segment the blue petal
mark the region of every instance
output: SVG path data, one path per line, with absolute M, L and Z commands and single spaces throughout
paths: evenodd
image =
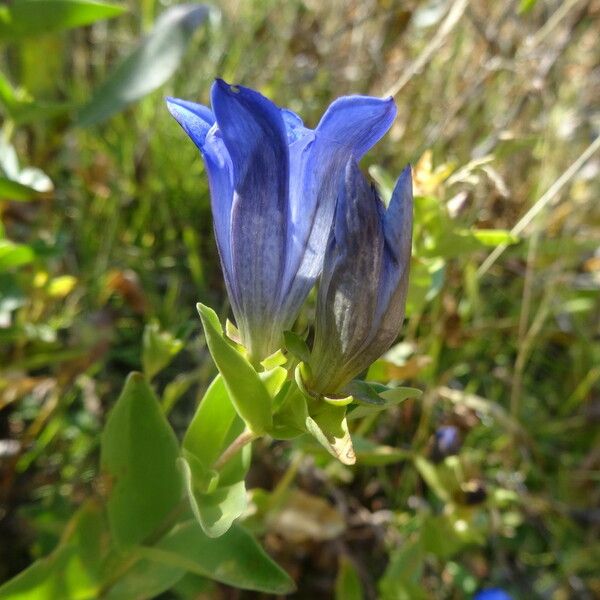
M 289 109 L 281 108 L 281 113 L 286 129 L 288 143 L 291 144 L 309 133 L 311 130 L 306 128 L 301 118 L 294 112 Z
M 366 96 L 346 96 L 338 99 L 332 103 L 322 118 L 317 128 L 318 135 L 331 143 L 350 149 L 357 162 L 387 132 L 394 120 L 397 112 L 393 98 L 382 99 Z
M 348 363 L 348 370 L 358 373 L 387 350 L 397 337 L 403 321 L 408 287 L 412 240 L 412 231 L 413 207 L 411 170 L 409 166 L 404 169 L 397 182 L 387 211 L 383 216 L 383 227 L 385 239 L 385 249 L 377 287 L 377 305 L 372 318 L 372 331 L 360 349 Z
M 384 257 L 383 205 L 354 162 L 350 161 L 347 167 L 343 184 L 338 200 L 334 226 L 327 250 L 318 297 L 313 356 L 317 357 L 317 364 L 311 363 L 315 381 L 322 382 L 332 391 L 343 385 L 354 375 L 346 366 L 363 348 L 372 335 L 373 318 L 377 305 L 377 294 Z
M 286 236 L 288 216 L 288 185 L 289 167 L 287 133 L 280 109 L 268 99 L 253 90 L 239 86 L 231 86 L 218 79 L 213 86 L 211 96 L 213 108 L 222 137 L 232 162 L 234 194 L 231 215 L 231 251 L 234 279 L 239 289 L 240 304 L 239 325 L 252 355 L 260 355 L 267 346 L 270 351 L 279 340 L 273 340 L 272 336 L 279 326 L 276 311 L 286 257 Z M 262 339 L 257 339 L 256 332 L 262 332 Z
M 387 243 L 391 253 L 399 263 L 405 262 L 411 251 L 412 231 L 413 200 L 412 181 L 412 174 L 410 164 L 402 172 L 397 181 L 386 213 L 385 222 L 385 234 Z
M 214 115 L 208 107 L 195 103 L 176 98 L 168 97 L 166 101 L 168 109 L 172 115 L 178 122 L 188 135 L 201 150 L 204 144 L 206 136 L 215 121 Z
M 239 308 L 239 293 L 232 281 L 232 264 L 230 246 L 230 221 L 233 196 L 233 171 L 230 157 L 215 123 L 215 118 L 211 110 L 202 105 L 175 98 L 167 98 L 167 107 L 172 114 L 202 153 L 206 165 L 211 193 L 211 201 L 215 234 L 223 268 L 225 280 L 234 311 Z
M 287 312 L 291 315 L 296 314 L 322 269 L 324 255 L 334 214 L 339 185 L 348 161 L 352 158 L 358 161 L 388 130 L 396 116 L 396 108 L 392 97 L 384 100 L 363 96 L 348 96 L 334 101 L 324 115 L 314 133 L 314 141 L 306 135 L 290 147 L 290 215 L 288 257 L 282 298 L 286 298 Z

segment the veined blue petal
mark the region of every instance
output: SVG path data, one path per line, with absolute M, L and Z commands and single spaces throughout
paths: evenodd
M 286 256 L 289 168 L 287 133 L 280 109 L 268 99 L 253 90 L 239 86 L 231 86 L 218 79 L 212 87 L 211 99 L 218 126 L 233 165 L 233 201 L 231 213 L 231 252 L 234 282 L 239 289 L 240 308 L 237 317 L 242 335 L 252 355 L 263 358 L 265 352 L 273 351 L 281 340 L 272 338 L 281 335 L 279 317 L 278 302 Z
M 377 306 L 377 293 L 384 256 L 383 205 L 360 171 L 355 161 L 350 161 L 347 166 L 337 205 L 334 225 L 326 254 L 317 303 L 315 338 L 312 355 L 316 359 L 310 364 L 314 379 L 334 391 L 349 379 L 345 365 L 362 347 L 371 334 L 374 314 Z
M 382 216 L 385 246 L 378 284 L 373 290 L 376 290 L 377 303 L 372 319 L 372 330 L 354 354 L 349 358 L 345 368 L 350 372 L 358 373 L 375 360 L 390 347 L 398 335 L 404 316 L 408 288 L 412 238 L 413 203 L 411 170 L 409 166 L 404 169 L 396 183 L 388 209 Z
M 215 122 L 215 118 L 211 110 L 206 106 L 177 98 L 167 97 L 166 101 L 168 109 L 172 115 L 174 117 L 200 150 L 202 150 L 206 136 L 208 132 Z
M 302 303 L 322 270 L 324 255 L 334 214 L 339 185 L 350 158 L 357 160 L 382 137 L 392 124 L 396 114 L 396 108 L 392 98 L 384 99 L 362 96 L 347 96 L 334 101 L 327 110 L 314 133 L 314 140 L 305 136 L 290 146 L 290 221 L 288 237 L 288 257 L 282 291 L 289 315 L 296 315 Z
M 396 183 L 386 214 L 384 227 L 386 239 L 389 249 L 393 256 L 400 262 L 406 262 L 406 257 L 410 255 L 412 238 L 413 193 L 412 186 L 412 174 L 410 164 L 401 173 Z
M 383 135 L 387 132 L 396 116 L 397 110 L 393 98 L 381 99 L 373 97 L 356 95 L 339 98 L 332 103 L 323 116 L 317 128 L 318 135 L 330 143 L 343 146 L 351 150 L 353 156 L 358 162 L 366 152 L 381 139 Z
M 312 131 L 305 127 L 301 117 L 291 110 L 285 108 L 281 108 L 281 113 L 286 129 L 288 144 L 291 144 L 310 132 Z
M 315 337 L 310 363 L 312 376 L 309 386 L 319 392 L 335 392 L 368 366 L 389 348 L 398 334 L 403 319 L 408 280 L 412 221 L 412 192 L 410 181 L 410 170 L 405 170 L 398 182 L 391 205 L 387 212 L 374 189 L 368 183 L 354 161 L 350 161 L 346 169 L 344 184 L 338 198 L 335 220 L 326 253 L 317 302 Z
M 215 122 L 215 118 L 211 110 L 205 106 L 195 103 L 175 98 L 167 98 L 167 107 L 172 115 L 200 150 L 205 161 L 211 193 L 211 201 L 215 234 L 223 268 L 224 276 L 234 311 L 239 307 L 239 295 L 232 279 L 232 263 L 230 247 L 230 220 L 233 197 L 233 171 L 230 157 Z

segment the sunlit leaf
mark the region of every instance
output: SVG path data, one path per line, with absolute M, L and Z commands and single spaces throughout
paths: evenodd
M 518 243 L 519 237 L 512 234 L 507 230 L 499 229 L 473 229 L 472 234 L 476 240 L 478 240 L 482 245 L 494 247 L 504 244 L 508 245 Z
M 96 21 L 115 17 L 125 12 L 125 8 L 116 4 L 111 4 L 94 0 L 18 0 L 4 5 L 0 9 L 0 39 L 7 40 L 16 40 L 22 38 L 57 32 L 90 24 Z
M 13 180 L 0 176 L 0 200 L 23 201 L 28 201 L 34 199 L 38 196 L 38 192 L 34 189 L 30 187 Z
M 68 524 L 58 546 L 48 557 L 39 560 L 0 587 L 0 599 L 5 600 L 53 600 L 57 598 L 68 598 L 74 600 L 91 600 L 98 597 L 103 575 L 102 562 L 106 556 L 109 544 L 108 533 L 102 506 L 94 501 L 89 501 L 78 510 Z
M 214 360 L 223 378 L 230 397 L 238 413 L 254 433 L 262 434 L 269 430 L 272 424 L 271 405 L 271 399 L 267 390 L 258 374 L 248 362 L 225 338 L 217 316 L 213 309 L 198 303 L 198 309 L 204 328 L 207 344 Z
M 0 239 L 0 272 L 27 264 L 33 261 L 35 257 L 33 249 L 26 245 L 22 244 L 17 244 L 5 239 Z

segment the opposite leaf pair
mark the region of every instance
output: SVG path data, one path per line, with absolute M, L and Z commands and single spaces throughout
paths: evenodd
M 411 246 L 412 214 L 412 189 L 409 167 L 401 175 L 387 211 L 359 170 L 357 162 L 389 129 L 396 112 L 393 100 L 359 96 L 341 97 L 330 106 L 314 131 L 305 127 L 299 117 L 290 110 L 280 108 L 255 91 L 216 80 L 211 93 L 212 109 L 179 99 L 168 99 L 168 108 L 203 154 L 209 178 L 216 238 L 230 300 L 243 343 L 254 366 L 283 346 L 283 332 L 291 328 L 309 291 L 321 275 L 315 330 L 315 341 L 306 370 L 306 386 L 320 394 L 336 394 L 393 343 L 403 320 Z

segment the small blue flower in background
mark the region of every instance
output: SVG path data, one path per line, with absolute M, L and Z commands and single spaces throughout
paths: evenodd
M 432 458 L 436 463 L 448 456 L 456 455 L 460 450 L 462 443 L 460 431 L 456 426 L 450 425 L 446 425 L 438 428 L 434 435 L 432 451 Z
M 483 590 L 477 593 L 473 598 L 473 600 L 514 600 L 512 596 L 505 591 L 500 588 L 488 588 L 490 589 Z
M 403 321 L 408 283 L 412 235 L 412 184 L 410 167 L 406 168 L 399 177 L 387 210 L 354 161 L 348 163 L 339 194 L 335 219 L 327 249 L 317 300 L 314 346 L 311 353 L 309 379 L 306 383 L 311 390 L 325 394 L 338 392 L 389 348 L 398 335 Z
M 339 181 L 350 158 L 359 160 L 389 129 L 397 112 L 393 100 L 361 96 L 342 97 L 331 104 L 315 130 L 304 127 L 301 118 L 289 110 L 280 108 L 256 91 L 217 80 L 211 90 L 212 110 L 199 104 L 173 98 L 167 100 L 169 110 L 200 150 L 204 158 L 209 179 L 215 233 L 225 280 L 233 311 L 243 342 L 254 362 L 263 359 L 281 346 L 283 330 L 291 328 L 304 300 L 320 274 L 334 214 Z

